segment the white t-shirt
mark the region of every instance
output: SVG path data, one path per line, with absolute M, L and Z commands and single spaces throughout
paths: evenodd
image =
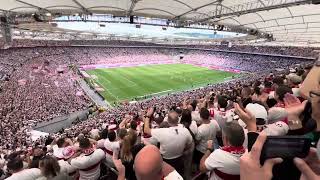
M 210 180 L 222 180 L 218 175 L 217 176 L 213 170 L 216 169 L 226 174 L 233 175 L 240 175 L 240 156 L 241 158 L 242 154 L 233 154 L 229 152 L 225 151 L 221 149 L 216 149 L 215 151 L 211 153 L 209 157 L 205 160 L 205 165 L 207 170 L 211 171 L 210 174 Z
M 100 174 L 100 162 L 105 158 L 105 154 L 103 150 L 99 149 L 96 149 L 93 153 L 89 155 L 85 155 L 83 154 L 71 160 L 71 165 L 79 170 L 80 177 L 79 180 L 96 180 L 99 178 Z
M 216 109 L 218 110 L 215 110 L 214 118 L 218 123 L 220 127 L 223 127 L 228 120 L 228 116 L 230 116 L 230 111 L 228 110 L 226 110 L 222 108 L 220 110 Z
M 60 166 L 60 172 L 66 174 L 70 174 L 71 172 L 71 174 L 75 172 L 76 172 L 77 169 L 70 164 L 68 164 L 70 163 L 64 160 L 59 160 L 58 162 Z
M 184 154 L 183 153 L 186 147 L 191 147 L 192 145 L 192 137 L 190 133 L 186 128 L 180 126 L 176 126 L 174 127 L 155 129 L 151 129 L 151 132 L 152 138 L 156 139 L 156 141 L 160 143 L 160 151 L 163 156 L 164 159 L 174 159 L 179 157 Z
M 267 136 L 282 136 L 287 134 L 289 130 L 289 126 L 284 122 L 283 121 L 279 121 L 271 124 L 268 124 L 263 127 L 263 132 L 266 133 Z
M 207 141 L 209 140 L 213 140 L 216 138 L 216 134 L 219 130 L 220 132 L 220 128 L 216 120 L 211 120 L 210 123 L 206 124 L 201 124 L 198 128 L 198 132 L 196 136 L 195 137 L 198 142 L 197 146 L 196 147 L 197 150 L 203 153 L 205 153 L 207 146 Z
M 190 130 L 194 133 L 192 134 L 196 135 L 198 131 L 198 127 L 196 123 L 196 121 L 193 121 L 192 119 L 192 121 L 189 128 L 190 128 Z
M 19 172 L 15 173 L 9 177 L 5 179 L 8 180 L 34 180 L 42 176 L 41 173 L 40 169 L 36 168 L 32 168 L 30 169 L 25 169 Z
M 59 159 L 65 158 L 64 157 L 63 153 L 64 147 L 60 148 L 57 147 L 59 146 L 53 146 L 53 155 Z
M 197 124 L 201 124 L 201 120 L 200 113 L 197 111 L 192 111 L 191 113 L 192 119 L 194 122 L 195 120 Z
M 183 180 L 182 176 L 175 170 L 176 171 L 173 171 L 170 173 L 165 177 L 164 176 L 164 180 Z
M 119 141 L 110 142 L 109 138 L 108 140 L 107 138 L 104 143 L 104 146 L 107 152 L 106 154 L 106 158 L 111 158 L 112 160 L 112 155 L 110 153 L 111 151 L 113 155 L 114 153 L 119 154 L 120 149 L 120 145 Z
M 104 144 L 106 139 L 101 139 L 97 141 L 97 146 L 96 144 L 97 148 L 104 148 Z

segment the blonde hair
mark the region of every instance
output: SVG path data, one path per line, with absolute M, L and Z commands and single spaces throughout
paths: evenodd
M 122 143 L 120 154 L 121 159 L 124 161 L 128 162 L 133 160 L 133 156 L 131 150 L 135 143 L 137 139 L 137 134 L 135 132 L 131 131 L 129 131 L 127 135 L 123 138 Z

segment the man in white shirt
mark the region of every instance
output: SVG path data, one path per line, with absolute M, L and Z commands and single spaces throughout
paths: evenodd
M 170 126 L 169 128 L 151 129 L 149 125 L 150 123 L 150 117 L 153 113 L 153 109 L 149 109 L 147 115 L 144 119 L 145 126 L 144 127 L 144 133 L 151 134 L 152 138 L 156 140 L 156 141 L 160 143 L 160 151 L 163 157 L 164 161 L 173 166 L 180 174 L 184 174 L 184 164 L 182 156 L 185 151 L 189 150 L 192 146 L 192 137 L 189 131 L 185 128 L 181 126 L 178 126 L 179 118 L 177 113 L 173 111 L 169 113 L 168 118 L 168 122 Z
M 216 109 L 214 114 L 214 118 L 218 123 L 221 128 L 227 120 L 228 119 L 227 116 L 227 112 L 226 107 L 227 109 L 228 102 L 226 98 L 222 96 L 218 96 L 218 105 L 217 109 Z
M 160 152 L 156 146 L 151 145 L 147 145 L 142 149 L 140 151 L 136 156 L 135 159 L 134 164 L 136 176 L 138 180 L 183 180 L 183 179 L 179 173 L 171 166 L 165 162 L 164 162 L 160 153 Z
M 224 146 L 219 149 L 213 150 L 213 142 L 211 141 L 208 142 L 207 150 L 201 160 L 200 165 L 200 170 L 203 172 L 208 172 L 210 180 L 215 180 L 236 179 L 240 179 L 240 157 L 245 153 L 245 149 L 242 145 L 245 139 L 244 134 L 243 128 L 239 124 L 235 122 L 229 122 L 224 125 L 222 132 L 223 136 L 223 142 Z
M 95 149 L 90 142 L 91 141 L 87 138 L 81 138 L 79 141 L 80 152 L 81 154 L 77 157 L 71 160 L 71 165 L 79 170 L 79 174 L 80 174 L 79 180 L 96 180 L 99 178 L 100 174 L 100 167 L 101 161 L 105 158 L 105 154 L 103 150 L 99 149 Z
M 57 141 L 57 146 L 53 146 L 53 155 L 59 160 L 63 159 L 64 158 L 62 153 L 65 147 L 72 146 L 73 146 L 73 141 L 72 143 L 71 139 L 67 138 L 59 138 Z
M 63 173 L 64 173 L 72 177 L 76 177 L 77 171 L 77 169 L 70 164 L 71 159 L 75 154 L 76 153 L 74 148 L 69 146 L 69 147 L 64 148 L 63 152 L 64 159 L 58 160 L 58 162 L 60 166 L 60 172 Z
M 33 180 L 38 178 L 42 176 L 41 173 L 40 169 L 36 168 L 27 169 L 23 169 L 23 162 L 19 154 L 11 154 L 8 158 L 7 168 L 12 175 L 5 180 Z
M 201 120 L 199 112 L 196 110 L 197 106 L 197 104 L 198 104 L 196 100 L 194 100 L 189 106 L 188 104 L 188 108 L 191 112 L 192 118 L 192 120 L 197 122 L 198 126 L 199 125 L 201 124 Z
M 200 111 L 200 116 L 202 120 L 203 123 L 198 127 L 198 131 L 195 137 L 197 144 L 194 153 L 194 160 L 196 164 L 199 164 L 201 159 L 203 155 L 206 151 L 207 143 L 208 140 L 212 140 L 216 139 L 216 133 L 220 131 L 220 127 L 216 121 L 214 120 L 210 120 L 210 114 L 207 108 L 201 108 Z
M 104 146 L 104 150 L 106 153 L 106 159 L 107 163 L 110 167 L 114 167 L 113 159 L 113 155 L 118 156 L 120 149 L 120 145 L 119 141 L 116 141 L 117 136 L 116 135 L 115 131 L 109 131 L 108 134 L 108 139 L 105 140 Z

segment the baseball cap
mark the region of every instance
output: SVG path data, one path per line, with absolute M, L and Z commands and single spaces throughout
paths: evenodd
M 246 109 L 250 111 L 256 118 L 258 118 L 262 119 L 266 121 L 267 119 L 268 114 L 267 111 L 264 106 L 261 105 L 256 103 L 249 103 L 246 107 Z
M 288 115 L 287 111 L 283 108 L 279 107 L 274 107 L 270 108 L 268 112 L 268 116 L 267 123 L 270 124 L 280 121 L 284 120 Z

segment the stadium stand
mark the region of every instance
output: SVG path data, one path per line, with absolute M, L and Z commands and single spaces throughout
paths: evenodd
M 120 0 L 96 1 L 73 0 L 0 0 L 0 180 L 320 180 L 320 17 L 318 0 L 201 0 L 197 1 L 183 0 L 160 1 Z
M 44 163 L 48 160 L 52 163 L 57 163 L 55 159 L 45 156 L 45 160 L 39 160 L 40 156 L 52 154 L 58 158 L 59 164 L 72 157 L 71 165 L 59 165 L 61 169 L 51 173 L 55 174 L 65 168 L 70 175 L 69 167 L 75 170 L 80 179 L 89 178 L 87 170 L 95 172 L 89 176 L 95 179 L 100 176 L 111 179 L 114 168 L 118 168 L 120 174 L 122 166 L 119 161 L 111 158 L 107 159 L 109 172 L 100 171 L 98 162 L 105 157 L 105 153 L 119 156 L 126 170 L 125 177 L 129 179 L 135 179 L 134 172 L 138 178 L 142 172 L 132 170 L 132 164 L 138 165 L 149 159 L 139 160 L 141 153 L 149 151 L 157 156 L 162 155 L 167 166 L 172 169 L 168 176 L 189 179 L 199 171 L 191 172 L 191 165 L 183 167 L 190 169 L 181 169 L 182 160 L 185 155 L 165 155 L 176 150 L 169 142 L 175 139 L 174 134 L 170 135 L 170 130 L 177 126 L 177 133 L 181 131 L 181 139 L 187 134 L 189 145 L 181 150 L 195 151 L 199 145 L 198 141 L 202 142 L 204 150 L 198 151 L 198 158 L 196 167 L 203 172 L 212 171 L 210 176 L 218 178 L 231 176 L 235 178 L 240 175 L 239 157 L 234 155 L 235 151 L 239 155 L 244 153 L 243 149 L 237 149 L 233 146 L 249 148 L 253 143 L 243 135 L 250 129 L 243 129 L 236 123 L 231 123 L 234 111 L 238 114 L 242 120 L 243 127 L 248 127 L 248 111 L 263 120 L 263 125 L 258 127 L 259 131 L 263 131 L 269 135 L 302 134 L 309 132 L 316 127 L 317 119 L 307 120 L 310 124 L 306 127 L 294 118 L 290 109 L 306 105 L 296 98 L 304 99 L 298 93 L 290 94 L 281 94 L 283 90 L 277 90 L 285 85 L 291 92 L 299 86 L 310 69 L 308 65 L 310 61 L 303 61 L 291 58 L 270 57 L 220 52 L 214 54 L 208 51 L 192 50 L 186 50 L 183 61 L 187 63 L 197 63 L 238 69 L 251 72 L 259 73 L 237 79 L 224 83 L 216 84 L 194 90 L 176 93 L 144 100 L 129 104 L 125 103 L 114 108 L 90 112 L 89 119 L 81 122 L 75 122 L 72 126 L 54 134 L 31 141 L 30 128 L 43 121 L 49 121 L 55 117 L 87 108 L 92 104 L 86 94 L 77 95 L 81 90 L 76 80 L 79 76 L 68 66 L 72 65 L 109 64 L 121 64 L 137 62 L 142 64 L 151 61 L 161 62 L 169 60 L 169 54 L 180 54 L 173 50 L 160 50 L 149 48 L 120 48 L 76 47 L 38 47 L 36 48 L 18 48 L 2 50 L 1 57 L 2 72 L 1 93 L 1 130 L 2 154 L 5 176 L 13 175 L 8 178 L 42 176 L 41 172 L 31 168 L 34 163 Z M 15 165 L 23 161 L 22 157 L 30 158 L 29 165 L 31 169 L 17 170 Z M 207 121 L 225 136 L 206 134 Z M 217 159 L 229 157 L 233 159 L 221 168 L 216 168 Z M 192 120 L 178 125 L 180 113 L 188 113 Z M 230 140 L 221 142 L 221 137 L 240 136 L 244 138 L 236 142 Z M 85 164 L 80 164 L 80 152 L 98 160 L 94 161 L 81 160 Z M 215 144 L 207 144 L 210 150 L 216 149 L 211 155 L 206 153 L 207 140 L 213 140 Z M 160 152 L 149 145 L 160 141 Z M 234 101 L 241 102 L 247 107 L 244 112 Z M 119 143 L 123 146 L 106 145 L 106 140 Z M 317 113 L 319 106 L 313 105 L 314 118 L 318 118 Z M 288 70 L 280 72 L 274 71 L 275 67 Z M 116 140 L 111 139 L 112 133 L 116 131 Z M 174 126 L 166 130 L 157 127 L 167 127 Z M 185 127 L 191 130 L 182 133 Z M 170 141 L 159 138 L 166 136 Z M 277 54 L 268 50 L 267 54 Z M 233 166 L 232 170 L 228 169 L 227 165 Z M 297 131 L 297 126 L 303 129 Z M 222 150 L 217 148 L 220 144 Z M 259 137 L 258 142 L 263 138 Z M 261 112 L 256 111 L 261 108 Z M 186 155 L 191 156 L 191 152 Z

